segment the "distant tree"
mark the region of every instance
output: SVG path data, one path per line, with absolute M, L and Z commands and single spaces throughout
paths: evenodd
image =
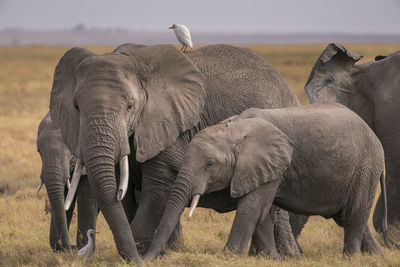
M 86 27 L 84 24 L 80 23 L 81 24 L 78 24 L 73 27 L 73 31 L 77 32 L 81 32 L 85 31 Z

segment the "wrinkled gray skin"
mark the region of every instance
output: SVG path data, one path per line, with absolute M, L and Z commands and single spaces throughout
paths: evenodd
M 42 160 L 42 168 L 40 177 L 46 187 L 47 193 L 49 198 L 51 209 L 50 240 L 50 247 L 57 251 L 64 250 L 70 250 L 71 246 L 68 231 L 74 208 L 74 202 L 68 211 L 64 211 L 64 201 L 67 189 L 66 184 L 67 179 L 69 179 L 72 160 L 71 154 L 63 141 L 60 130 L 53 125 L 49 112 L 42 121 L 39 126 L 37 141 L 37 148 Z M 98 210 L 94 199 L 91 198 L 91 195 L 86 193 L 89 189 L 89 185 L 87 180 L 87 176 L 83 175 L 80 182 L 79 189 L 77 193 L 78 219 L 78 230 L 76 240 L 78 249 L 82 247 L 87 243 L 87 237 L 86 232 L 90 229 L 95 229 Z
M 318 59 L 313 68 L 305 88 L 311 103 L 322 101 L 329 101 L 341 103 L 357 113 L 373 130 L 381 142 L 385 152 L 387 199 L 388 203 L 388 229 L 400 231 L 400 199 L 399 195 L 400 187 L 400 79 L 399 71 L 400 67 L 400 51 L 386 56 L 376 56 L 376 62 L 370 62 L 354 65 L 362 57 L 354 54 L 339 44 L 329 44 Z M 373 221 L 376 230 L 381 231 L 381 224 L 383 213 L 383 205 L 380 197 L 374 212 Z
M 343 106 L 335 103 L 319 103 L 313 105 L 269 110 L 252 108 L 217 125 L 211 126 L 197 134 L 190 143 L 176 181 L 172 189 L 161 221 L 145 259 L 153 259 L 169 237 L 189 200 L 198 194 L 202 196 L 207 193 L 225 189 L 230 191 L 231 197 L 237 199 L 237 211 L 225 249 L 238 253 L 243 252 L 260 221 L 264 223 L 272 203 L 287 210 L 304 215 L 320 215 L 326 218 L 333 218 L 338 225 L 344 227 L 344 253 L 352 255 L 361 251 L 381 254 L 383 250 L 371 234 L 367 221 L 373 204 L 376 188 L 381 176 L 383 181 L 384 155 L 381 144 L 373 132 L 359 116 Z
M 171 45 L 142 46 L 130 44 L 126 44 L 117 48 L 114 52 L 102 55 L 98 55 L 84 48 L 74 48 L 65 53 L 56 67 L 50 103 L 50 110 L 53 121 L 59 126 L 69 150 L 85 164 L 90 184 L 102 212 L 112 231 L 120 256 L 141 262 L 132 236 L 146 248 L 150 243 L 161 218 L 167 198 L 167 194 L 178 172 L 187 146 L 192 137 L 203 128 L 217 123 L 250 107 L 269 108 L 299 105 L 298 101 L 291 89 L 274 67 L 258 54 L 248 49 L 234 47 L 227 45 L 210 45 L 184 54 Z M 139 206 L 132 224 L 132 231 L 121 204 L 117 199 L 117 187 L 114 166 L 126 154 L 133 154 L 140 167 L 141 182 L 134 186 L 141 185 L 141 194 Z M 132 145 L 127 141 L 130 136 Z M 179 223 L 176 232 L 180 232 Z

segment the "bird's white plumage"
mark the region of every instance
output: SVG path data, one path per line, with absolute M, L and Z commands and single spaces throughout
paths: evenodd
M 191 48 L 193 47 L 193 44 L 191 38 L 190 32 L 188 28 L 184 25 L 178 25 L 174 30 L 176 36 L 178 40 L 182 45 L 186 45 Z
M 95 232 L 93 229 L 90 229 L 87 231 L 88 243 L 78 251 L 78 256 L 83 257 L 83 256 L 88 257 L 89 257 L 93 254 L 94 250 L 94 242 L 92 236 Z

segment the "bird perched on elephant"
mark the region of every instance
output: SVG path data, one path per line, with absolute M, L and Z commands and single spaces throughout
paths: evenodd
M 169 196 L 163 216 L 145 259 L 153 259 L 169 237 L 188 202 L 192 199 L 189 215 L 193 212 L 198 200 L 204 194 L 225 189 L 230 191 L 231 197 L 237 199 L 237 211 L 225 249 L 238 253 L 243 252 L 260 221 L 265 217 L 273 203 L 277 206 L 296 213 L 308 215 L 320 215 L 326 218 L 333 218 L 338 225 L 344 228 L 344 253 L 350 255 L 362 252 L 382 253 L 382 249 L 371 233 L 367 222 L 374 200 L 377 184 L 381 181 L 383 196 L 385 195 L 384 178 L 384 153 L 379 140 L 365 122 L 357 114 L 338 103 L 318 103 L 306 106 L 274 109 L 262 109 L 252 108 L 221 123 L 207 128 L 198 133 L 190 142 L 177 178 Z M 268 251 L 273 255 L 277 251 Z
M 341 103 L 355 112 L 371 127 L 381 142 L 385 152 L 386 179 L 388 206 L 388 226 L 391 231 L 400 233 L 400 199 L 398 195 L 400 188 L 400 80 L 399 72 L 400 66 L 400 51 L 384 56 L 377 56 L 375 62 L 368 62 L 360 64 L 354 64 L 363 57 L 353 53 L 341 45 L 332 43 L 328 45 L 317 60 L 305 86 L 305 90 L 311 103 L 322 101 L 329 101 Z M 381 231 L 381 222 L 383 214 L 383 205 L 380 197 L 375 209 L 373 219 L 375 229 Z
M 141 247 L 147 248 L 161 219 L 170 187 L 173 183 L 178 172 L 188 143 L 197 132 L 206 127 L 217 123 L 250 107 L 269 108 L 295 106 L 299 104 L 295 95 L 286 82 L 273 66 L 260 55 L 251 50 L 227 45 L 211 45 L 183 53 L 171 45 L 144 46 L 125 43 L 110 53 L 99 55 L 84 48 L 73 48 L 66 52 L 59 62 L 55 70 L 50 102 L 50 111 L 52 119 L 60 129 L 67 146 L 72 153 L 86 168 L 90 184 L 101 210 L 112 231 L 119 254 L 125 258 L 141 261 L 135 245 L 136 240 Z M 129 153 L 136 159 L 140 179 L 134 186 L 141 186 L 140 202 L 133 223 L 129 224 L 120 201 L 121 196 L 125 195 L 126 187 L 117 184 L 114 170 L 115 164 L 122 163 Z M 178 224 L 175 232 L 179 235 L 180 225 Z
M 189 29 L 184 25 L 178 24 L 179 23 L 175 23 L 170 27 L 167 29 L 173 29 L 176 36 L 178 40 L 182 45 L 181 51 L 184 52 L 186 52 L 187 47 L 188 47 L 192 48 L 193 46 Z
M 64 210 L 64 200 L 66 193 L 66 184 L 69 180 L 71 166 L 73 162 L 72 156 L 62 138 L 60 129 L 53 125 L 49 112 L 40 123 L 38 131 L 37 142 L 37 146 L 42 162 L 42 168 L 40 176 L 41 181 L 46 187 L 50 203 L 51 209 L 50 240 L 50 246 L 55 250 L 70 250 L 71 246 L 68 231 L 74 209 L 75 201 L 67 211 Z M 78 230 L 76 240 L 78 249 L 87 243 L 86 234 L 87 230 L 96 226 L 97 206 L 91 195 L 86 193 L 89 189 L 89 185 L 85 174 L 81 180 L 80 187 L 77 193 L 78 219 Z M 39 192 L 41 186 L 38 189 Z

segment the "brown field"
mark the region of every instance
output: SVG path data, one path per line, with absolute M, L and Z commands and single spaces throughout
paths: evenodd
M 38 184 L 41 165 L 39 156 L 36 150 L 36 135 L 39 122 L 48 110 L 50 91 L 54 69 L 59 59 L 69 47 L 35 46 L 0 47 L 0 237 L 0 266 L 104 266 L 125 265 L 122 259 L 118 256 L 111 233 L 103 217 L 99 218 L 98 229 L 97 249 L 94 256 L 87 260 L 78 259 L 76 252 L 66 253 L 52 253 L 48 243 L 50 215 L 44 213 L 45 189 L 36 195 L 35 189 Z M 239 256 L 223 253 L 222 250 L 228 236 L 234 213 L 220 214 L 210 210 L 199 209 L 192 219 L 188 219 L 185 211 L 183 221 L 185 247 L 178 252 L 172 252 L 148 265 L 160 266 L 164 265 L 179 266 L 400 266 L 400 251 L 385 249 L 384 257 L 365 255 L 346 259 L 341 256 L 343 232 L 332 220 L 326 220 L 320 217 L 313 217 L 307 225 L 299 241 L 304 251 L 300 259 L 292 259 L 281 262 L 276 262 L 260 257 Z M 326 45 L 249 45 L 272 62 L 287 80 L 297 94 L 303 105 L 308 102 L 303 88 L 312 67 L 317 58 Z M 400 50 L 400 45 L 374 44 L 346 45 L 355 53 L 365 55 L 361 62 L 373 60 L 374 56 Z M 95 52 L 110 52 L 114 47 L 91 46 Z M 76 224 L 74 220 L 70 231 L 71 239 L 74 244 Z

